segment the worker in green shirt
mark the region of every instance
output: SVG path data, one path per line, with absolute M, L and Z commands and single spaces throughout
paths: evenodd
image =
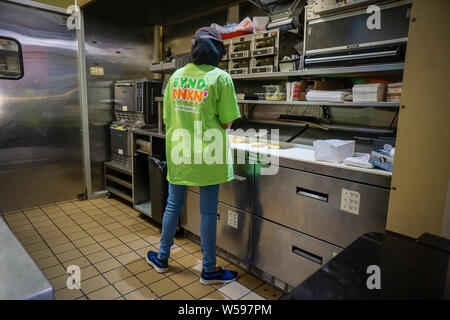
M 162 273 L 168 271 L 168 259 L 183 205 L 187 186 L 200 186 L 201 236 L 201 245 L 203 256 L 203 268 L 200 278 L 201 284 L 225 283 L 235 280 L 237 276 L 236 272 L 216 266 L 217 207 L 218 203 L 219 185 L 234 179 L 230 150 L 226 130 L 231 127 L 232 122 L 240 117 L 233 81 L 228 73 L 217 67 L 225 52 L 223 41 L 219 33 L 212 27 L 198 29 L 192 41 L 192 62 L 174 72 L 167 85 L 164 94 L 164 121 L 166 128 L 166 147 L 169 188 L 167 204 L 163 219 L 163 226 L 159 252 L 148 251 L 147 260 L 157 271 Z

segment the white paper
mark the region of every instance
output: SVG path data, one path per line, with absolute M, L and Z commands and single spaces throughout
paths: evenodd
M 317 140 L 313 142 L 314 149 L 315 153 L 315 159 L 318 160 L 327 161 L 335 163 L 341 163 L 346 158 L 354 156 L 355 145 L 355 141 L 349 141 L 343 140 L 331 139 L 329 140 Z

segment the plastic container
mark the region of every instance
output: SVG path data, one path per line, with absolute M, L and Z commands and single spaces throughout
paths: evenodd
M 298 69 L 300 63 L 300 59 L 298 58 L 294 59 L 288 60 L 280 60 L 279 63 L 279 71 L 282 72 L 287 72 L 294 71 Z
M 266 100 L 266 94 L 265 92 L 263 93 L 255 93 L 257 96 L 259 101 L 260 100 Z
M 269 17 L 263 16 L 259 16 L 261 17 L 254 17 L 253 20 L 253 33 L 262 33 L 266 31 L 266 27 L 269 22 Z
M 271 101 L 285 101 L 286 99 L 286 90 L 285 86 L 279 85 L 265 85 L 264 88 L 265 88 L 266 94 L 265 99 Z
M 369 163 L 379 168 L 383 169 L 387 171 L 392 172 L 393 168 L 394 158 L 391 154 L 390 152 L 391 150 L 382 149 L 380 150 L 372 151 L 369 161 Z

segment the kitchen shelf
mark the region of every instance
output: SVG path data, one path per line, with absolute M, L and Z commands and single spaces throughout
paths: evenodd
M 106 189 L 113 194 L 126 200 L 130 202 L 132 202 L 132 195 L 128 194 L 113 187 L 107 186 Z
M 373 74 L 389 72 L 402 72 L 404 69 L 404 63 L 391 63 L 389 64 L 384 64 L 368 65 L 348 67 L 321 68 L 313 69 L 301 70 L 286 72 L 279 72 L 255 74 L 237 75 L 231 75 L 232 79 L 239 80 L 261 80 L 284 79 L 291 77 L 312 76 L 334 77 L 339 76 L 360 76 L 364 74 Z
M 131 168 L 126 167 L 114 162 L 105 162 L 104 165 L 104 182 L 106 190 L 112 194 L 117 196 L 130 202 L 133 202 L 133 182 L 132 172 Z
M 401 73 L 404 69 L 404 63 L 391 63 L 387 64 L 383 64 L 369 65 L 346 67 L 322 68 L 318 68 L 284 72 L 261 73 L 237 75 L 231 75 L 231 78 L 237 80 L 279 80 L 286 79 L 290 77 L 314 76 L 331 77 L 335 77 L 339 76 L 344 77 L 357 76 L 361 76 L 365 74 L 374 74 L 396 72 Z M 162 101 L 162 97 L 157 97 L 155 101 Z
M 360 127 L 348 125 L 332 124 L 333 125 L 328 124 L 318 123 L 318 124 L 331 130 L 351 132 L 365 133 L 376 134 L 393 134 L 394 130 L 389 128 L 367 127 Z M 265 124 L 282 125 L 300 127 L 304 127 L 308 125 L 303 123 L 285 121 L 275 120 L 265 120 L 249 119 L 248 122 Z
M 150 217 L 152 216 L 151 213 L 151 203 L 150 201 L 135 205 L 134 208 L 140 212 Z
M 130 167 L 123 166 L 119 164 L 111 162 L 107 162 L 103 164 L 106 166 L 104 167 L 112 168 L 110 169 L 116 170 L 122 173 L 126 174 L 130 176 L 132 176 L 132 168 Z
M 130 189 L 132 189 L 132 185 L 131 183 L 127 181 L 111 175 L 109 174 L 107 174 L 106 177 L 106 179 L 112 181 Z
M 243 104 L 255 104 L 278 105 L 290 105 L 288 106 L 296 105 L 303 106 L 301 105 L 310 106 L 324 106 L 347 107 L 366 107 L 389 108 L 400 108 L 400 102 L 340 102 L 327 102 L 305 101 L 294 101 L 290 102 L 286 101 L 280 101 L 258 100 L 249 100 L 244 99 L 242 100 L 238 100 L 238 103 Z M 157 97 L 154 101 L 163 101 L 163 97 Z
M 136 152 L 148 155 L 151 155 L 149 152 L 141 150 L 142 149 L 136 149 Z
M 149 71 L 153 73 L 171 73 L 175 71 L 176 69 L 175 61 L 171 61 L 173 62 L 167 62 L 156 64 L 151 64 L 149 68 Z
M 238 103 L 243 104 L 280 105 L 286 105 L 290 106 L 294 105 L 303 106 L 324 106 L 347 107 L 367 107 L 390 108 L 399 108 L 401 103 L 395 102 L 335 102 L 327 102 L 305 101 L 294 101 L 290 102 L 286 101 L 279 101 L 257 100 L 238 100 Z

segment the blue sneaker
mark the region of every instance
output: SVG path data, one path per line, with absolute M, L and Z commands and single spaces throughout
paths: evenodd
M 208 284 L 228 283 L 233 281 L 237 278 L 238 274 L 237 272 L 228 270 L 221 267 L 218 268 L 220 269 L 216 272 L 211 272 L 207 273 L 203 271 L 201 274 L 200 279 L 200 283 L 207 285 Z
M 160 273 L 164 273 L 168 271 L 168 260 L 162 260 L 158 259 L 158 255 L 156 252 L 150 251 L 147 254 L 147 255 L 146 259 L 149 264 L 154 267 L 155 270 Z

